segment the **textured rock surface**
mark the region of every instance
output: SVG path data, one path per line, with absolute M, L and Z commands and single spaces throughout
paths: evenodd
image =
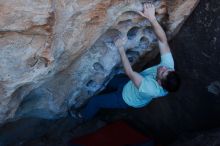
M 25 0 L 10 0 L 6 1 L 0 0 L 0 69 L 0 123 L 13 119 L 28 116 L 47 118 L 57 118 L 65 115 L 67 107 L 73 104 L 80 105 L 90 96 L 101 90 L 112 76 L 120 71 L 120 61 L 118 53 L 112 40 L 117 36 L 127 37 L 126 48 L 130 60 L 133 64 L 141 55 L 148 53 L 147 61 L 151 60 L 158 52 L 156 48 L 156 40 L 148 21 L 141 18 L 135 12 L 142 9 L 142 1 L 98 0 L 93 1 L 89 0 L 41 0 L 37 1 Z M 168 36 L 171 38 L 179 29 L 182 24 L 195 7 L 199 0 L 179 0 L 171 1 L 159 0 L 154 2 L 157 9 L 157 18 L 167 29 Z

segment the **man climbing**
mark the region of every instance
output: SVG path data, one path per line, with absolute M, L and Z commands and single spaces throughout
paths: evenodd
M 148 19 L 151 24 L 154 31 L 157 37 L 161 56 L 161 63 L 157 65 L 147 69 L 140 73 L 134 72 L 129 62 L 124 49 L 122 40 L 118 39 L 115 43 L 118 48 L 120 54 L 124 69 L 126 74 L 129 78 L 115 78 L 108 83 L 108 87 L 116 89 L 116 91 L 107 94 L 94 96 L 90 100 L 84 109 L 80 111 L 70 110 L 69 113 L 73 118 L 78 119 L 84 119 L 86 120 L 91 118 L 97 113 L 100 108 L 127 108 L 131 107 L 138 108 L 145 106 L 150 103 L 151 100 L 158 97 L 164 96 L 168 94 L 168 92 L 173 92 L 177 91 L 180 85 L 180 79 L 174 69 L 174 63 L 173 59 L 167 39 L 165 32 L 157 21 L 155 15 L 155 8 L 153 4 L 149 3 L 144 4 L 144 11 L 138 13 L 142 16 Z

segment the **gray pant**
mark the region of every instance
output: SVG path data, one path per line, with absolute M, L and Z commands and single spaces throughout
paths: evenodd
M 124 86 L 129 80 L 129 78 L 125 76 L 116 76 L 111 80 L 107 86 L 107 90 L 112 90 L 112 92 L 100 95 L 98 95 L 91 97 L 91 98 L 86 106 L 82 111 L 81 114 L 83 118 L 88 119 L 92 118 L 99 110 L 101 108 L 105 108 L 112 109 L 116 108 L 121 109 L 119 108 L 124 109 L 130 107 L 124 101 L 122 97 L 122 91 Z

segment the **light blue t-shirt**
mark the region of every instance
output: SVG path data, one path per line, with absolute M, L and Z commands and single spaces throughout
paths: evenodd
M 156 80 L 157 70 L 158 67 L 161 66 L 165 66 L 173 70 L 174 70 L 174 63 L 172 55 L 169 51 L 168 53 L 166 53 L 161 56 L 161 60 L 160 64 L 157 65 L 147 69 L 141 72 L 140 75 L 142 75 L 144 79 L 143 79 L 139 88 L 139 89 L 135 86 L 131 80 L 123 87 L 122 96 L 125 102 L 130 106 L 137 108 L 142 107 L 146 105 L 154 98 L 155 98 L 167 95 L 168 93 L 167 91 L 160 86 Z

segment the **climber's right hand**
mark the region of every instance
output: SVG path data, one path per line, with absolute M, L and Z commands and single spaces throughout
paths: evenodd
M 155 6 L 151 3 L 145 3 L 144 6 L 144 11 L 143 12 L 139 11 L 138 12 L 140 15 L 146 18 L 151 21 L 151 20 L 155 20 L 156 19 L 155 14 Z

